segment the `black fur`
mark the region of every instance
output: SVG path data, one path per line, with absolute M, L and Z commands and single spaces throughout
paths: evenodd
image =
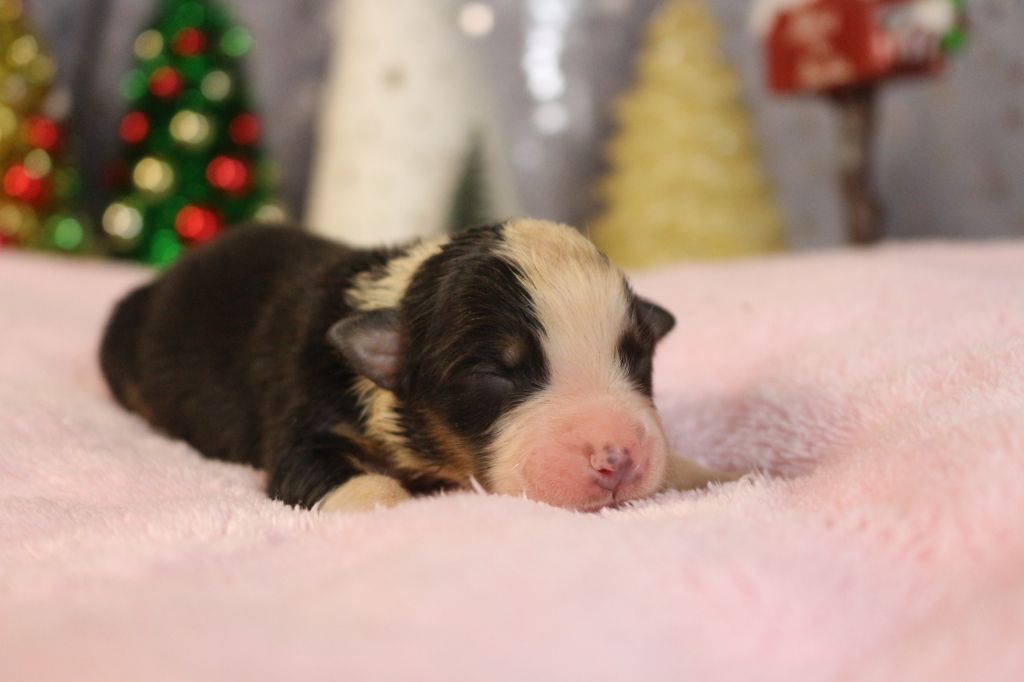
M 458 434 L 482 446 L 488 430 L 500 413 L 510 405 L 523 400 L 547 382 L 547 368 L 540 345 L 540 327 L 529 296 L 519 281 L 516 266 L 480 248 L 494 248 L 499 237 L 497 230 L 482 245 L 481 240 L 458 239 L 440 255 L 425 263 L 415 278 L 406 299 L 408 345 L 412 350 L 405 371 L 403 394 L 412 410 L 437 409 Z M 426 385 L 450 387 L 448 391 L 424 395 L 414 389 Z M 521 346 L 521 351 L 511 363 L 503 356 L 506 349 L 513 345 Z
M 470 473 L 487 482 L 486 447 L 496 418 L 543 386 L 548 381 L 539 322 L 515 266 L 493 254 L 503 229 L 496 225 L 463 232 L 419 268 L 399 309 L 362 313 L 353 310 L 344 298 L 357 274 L 382 270 L 400 250 L 354 250 L 286 228 L 242 228 L 186 256 L 160 279 L 129 294 L 114 310 L 101 347 L 101 367 L 116 399 L 171 436 L 185 439 L 206 456 L 255 465 L 269 470 L 268 494 L 287 503 L 309 508 L 331 490 L 363 472 L 393 475 L 412 493 L 467 485 Z M 394 419 L 417 462 L 397 462 L 387 443 L 371 438 L 354 388 L 358 379 L 367 375 L 397 397 Z M 620 354 L 638 386 L 650 393 L 650 355 L 655 341 L 667 331 L 665 319 L 636 300 L 634 328 L 624 338 Z M 399 350 L 397 364 L 377 353 L 394 339 Z M 472 463 L 453 466 L 453 450 L 468 452 Z

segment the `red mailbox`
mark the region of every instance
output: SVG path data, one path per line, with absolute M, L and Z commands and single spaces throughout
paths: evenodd
M 962 40 L 963 0 L 815 0 L 778 12 L 766 40 L 768 80 L 773 90 L 782 93 L 823 91 L 864 84 L 891 76 L 932 73 L 944 66 L 946 48 L 956 47 Z

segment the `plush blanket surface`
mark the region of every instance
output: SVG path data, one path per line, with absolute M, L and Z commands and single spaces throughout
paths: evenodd
M 148 275 L 134 268 L 4 253 L 0 260 L 0 680 L 647 680 L 1024 680 L 1024 244 L 895 246 L 868 253 L 825 253 L 715 266 L 686 266 L 638 277 L 637 289 L 673 310 L 680 325 L 659 350 L 655 373 L 657 400 L 676 450 L 710 465 L 763 471 L 707 491 L 667 494 L 625 509 L 581 515 L 520 499 L 465 493 L 414 501 L 395 509 L 335 517 L 286 507 L 263 496 L 261 472 L 203 459 L 183 443 L 170 441 L 111 403 L 94 361 L 102 322 L 115 299 Z

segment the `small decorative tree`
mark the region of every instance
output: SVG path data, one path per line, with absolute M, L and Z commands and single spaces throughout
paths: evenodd
M 449 232 L 454 234 L 473 226 L 482 224 L 494 219 L 484 162 L 482 145 L 479 139 L 474 139 L 466 156 L 453 199 L 448 224 Z
M 137 37 L 134 48 L 140 62 L 123 80 L 122 92 L 130 107 L 120 123 L 119 134 L 125 145 L 123 157 L 113 174 L 125 193 L 104 211 L 103 227 L 116 253 L 158 265 L 172 263 L 185 247 L 210 241 L 225 229 L 248 220 L 279 220 L 284 214 L 271 200 L 271 178 L 260 148 L 261 121 L 251 110 L 241 60 L 251 47 L 251 37 L 245 29 L 233 24 L 227 12 L 212 0 L 162 0 L 154 25 Z
M 96 244 L 91 225 L 76 209 L 81 184 L 79 175 L 71 163 L 68 142 L 60 121 L 69 101 L 66 93 L 52 89 L 56 65 L 25 20 L 21 0 L 0 0 L 0 120 L 0 177 L 3 181 L 0 196 L 0 245 L 15 245 L 57 250 L 69 253 L 88 253 L 95 250 Z
M 773 250 L 783 247 L 783 224 L 761 166 L 747 113 L 741 101 L 739 80 L 722 55 L 716 23 L 701 0 L 669 0 L 653 17 L 640 58 L 637 83 L 618 104 L 617 115 L 620 131 L 610 146 L 611 175 L 599 186 L 605 209 L 592 225 L 593 240 L 614 260 L 625 266 L 643 266 L 686 258 L 718 258 Z

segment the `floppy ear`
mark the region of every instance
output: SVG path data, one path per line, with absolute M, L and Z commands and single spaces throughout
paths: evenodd
M 636 302 L 639 318 L 645 323 L 655 336 L 655 340 L 659 341 L 675 327 L 676 321 L 673 315 L 663 308 L 654 303 L 643 298 L 637 297 Z
M 402 357 L 400 322 L 398 311 L 393 309 L 382 309 L 355 314 L 334 324 L 327 332 L 327 341 L 339 351 L 357 373 L 369 379 L 382 388 L 393 389 L 397 383 Z

